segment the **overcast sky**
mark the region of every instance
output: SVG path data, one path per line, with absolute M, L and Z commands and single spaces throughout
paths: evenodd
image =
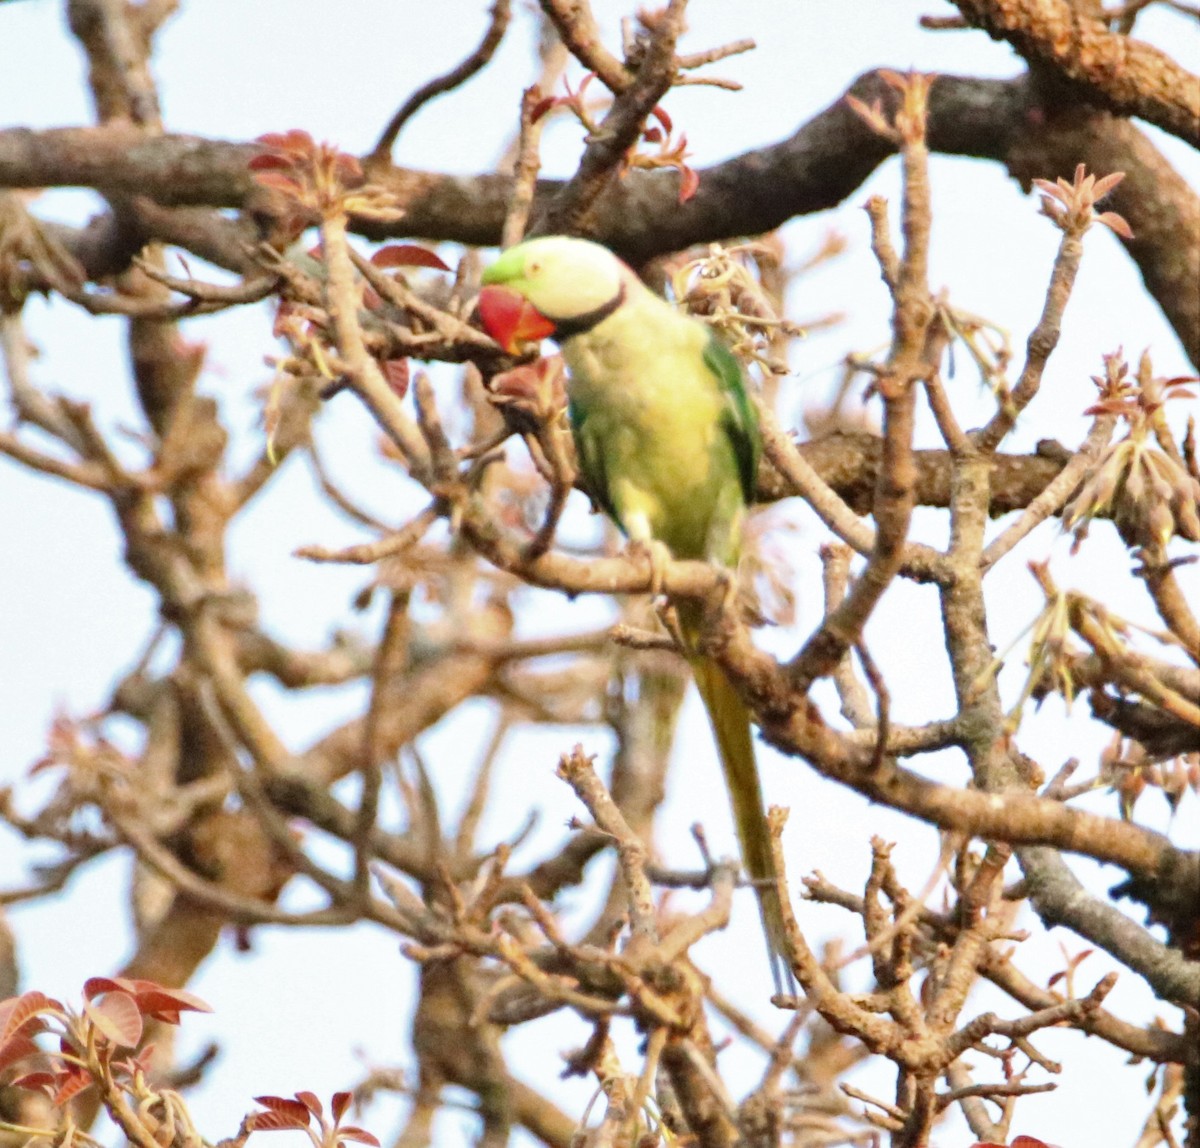
M 192 0 L 162 33 L 155 66 L 168 130 L 238 140 L 297 126 L 355 153 L 366 150 L 407 92 L 456 63 L 478 40 L 487 6 L 480 0 L 363 0 L 339 5 L 306 0 Z M 310 1089 L 323 1096 L 358 1079 L 365 1061 L 411 1065 L 404 1035 L 412 977 L 392 938 L 366 927 L 305 935 L 256 929 L 250 957 L 224 944 L 192 987 L 218 1009 L 215 1017 L 186 1018 L 187 1047 L 224 1033 L 223 1057 L 193 1101 L 200 1128 L 213 1139 L 233 1133 L 252 1095 Z M 97 500 L 0 462 L 0 578 L 6 607 L 0 614 L 0 782 L 16 782 L 41 751 L 55 709 L 81 716 L 103 705 L 115 674 L 128 667 L 154 623 L 152 596 L 126 576 L 108 509 Z M 746 85 L 741 95 L 699 87 L 671 93 L 665 105 L 687 134 L 697 167 L 786 136 L 870 66 L 1004 77 L 1020 70 L 1010 51 L 979 34 L 917 32 L 919 14 L 950 12 L 946 4 L 855 0 L 695 0 L 685 51 L 752 36 L 759 50 L 715 67 Z M 995 164 L 934 157 L 933 287 L 1010 331 L 1017 348 L 1037 317 L 1058 234 Z M 1021 449 L 1048 435 L 1075 445 L 1102 351 L 1152 349 L 1159 374 L 1188 373 L 1185 357 L 1116 241 L 1099 227 L 1088 236 L 1082 271 L 1042 396 L 1016 438 Z M 290 556 L 297 544 L 358 542 L 363 535 L 316 504 L 307 474 L 292 465 L 269 496 L 231 536 L 231 570 L 263 594 L 264 618 L 284 638 L 315 645 L 336 628 L 364 626 L 349 606 L 363 573 L 308 565 Z M 870 255 L 863 203 L 870 192 L 897 198 L 897 165 L 889 162 L 840 210 L 792 223 L 785 234 L 798 262 L 834 227 L 849 239 L 847 255 L 799 283 L 790 306 L 795 320 L 843 311 L 848 321 L 798 348 L 780 412 L 787 420 L 828 393 L 840 357 L 887 342 L 888 302 Z M 859 884 L 870 858 L 844 847 L 870 830 L 898 840 L 901 876 L 920 888 L 936 849 L 935 836 L 812 778 L 804 767 L 761 751 L 768 800 L 793 805 L 788 842 L 794 877 L 818 867 L 835 880 Z M 127 955 L 124 862 L 105 861 L 74 881 L 61 900 L 13 912 L 28 986 L 71 998 L 86 976 L 117 968 Z M 463 174 L 488 169 L 511 137 L 520 90 L 532 80 L 532 17 L 523 5 L 493 66 L 466 88 L 429 106 L 402 134 L 397 163 Z M 80 56 L 56 2 L 25 0 L 0 5 L 0 127 L 86 124 L 91 111 Z M 1069 1147 L 1085 1142 L 1130 1143 L 1144 1115 L 1137 1075 L 1119 1055 L 1071 1033 L 1048 1032 L 1039 1045 L 1069 1063 L 1058 1095 L 1022 1101 L 1019 1127 Z M 33 299 L 26 310 L 39 383 L 92 401 L 102 428 L 136 424 L 122 353 L 122 324 Z M 1152 620 L 1141 599 L 1126 596 L 1128 559 L 1100 528 L 1077 560 L 1049 523 L 1011 556 L 992 593 L 997 643 L 1014 641 L 1039 607 L 1024 561 L 1050 554 L 1058 581 L 1110 599 L 1121 612 Z M 274 350 L 265 309 L 188 322 L 187 337 L 210 343 L 205 389 L 219 397 L 239 435 L 234 453 L 248 458 L 261 442 L 254 391 L 268 380 L 262 357 Z M 870 643 L 892 686 L 898 721 L 948 713 L 948 673 L 925 658 L 913 635 L 938 624 L 933 592 L 899 586 L 871 626 Z M 552 773 L 556 758 L 582 731 L 544 730 L 515 740 L 502 764 L 497 790 L 511 795 L 486 826 L 497 841 L 538 807 L 541 821 L 523 856 L 552 846 L 575 807 Z M 663 815 L 659 840 L 668 859 L 691 861 L 687 827 L 701 815 L 721 853 L 735 848 L 722 802 L 693 799 L 721 785 L 695 698 L 690 699 L 678 752 L 689 764 L 689 786 L 676 786 Z M 387 520 L 402 521 L 406 500 L 394 477 L 371 460 L 372 427 L 347 399 L 331 405 L 316 432 L 338 474 Z M 450 803 L 491 723 L 488 709 L 476 703 L 422 741 Z M 1090 764 L 1104 737 L 1051 703 L 1025 723 L 1021 742 L 1051 771 L 1074 753 Z M 261 688 L 258 696 L 297 748 L 362 703 L 357 687 L 294 702 Z M 545 1051 L 580 1043 L 581 1026 L 557 1019 L 515 1033 L 513 1070 L 539 1085 L 557 1074 Z M 820 530 L 799 511 L 786 538 L 801 590 L 801 631 L 818 621 Z M 547 608 L 521 620 L 528 631 L 595 624 L 605 605 L 540 596 Z M 1150 13 L 1144 35 L 1162 35 L 1186 67 L 1200 68 L 1200 40 L 1182 20 Z M 732 929 L 699 950 L 714 968 L 738 955 L 739 936 L 757 932 L 754 905 L 744 897 Z M 579 133 L 564 123 L 546 134 L 547 172 L 567 175 L 579 154 Z M 34 205 L 45 216 L 83 221 L 96 203 L 86 192 L 58 192 Z M 1030 967 L 1047 969 L 1083 942 L 1058 934 L 1027 946 Z M 1135 1018 L 1151 1007 L 1149 993 L 1128 974 L 1110 1001 Z M 787 1018 L 765 1012 L 766 965 L 748 972 L 743 1000 L 776 1027 Z M 957 399 L 979 418 L 987 401 L 965 363 L 953 383 Z M 803 907 L 803 923 L 817 935 L 837 931 L 845 921 L 818 907 Z M 438 1143 L 468 1144 L 474 1121 L 449 1113 Z M 1161 142 L 1182 170 L 1200 183 L 1199 157 L 1172 139 Z M 17 883 L 15 840 L 0 834 L 2 885 Z M 592 1085 L 573 1081 L 556 1093 L 571 1112 L 582 1112 Z M 1192 798 L 1171 835 L 1197 844 L 1196 803 Z M 735 1087 L 750 1086 L 762 1065 L 747 1055 L 728 1073 Z M 378 1108 L 366 1123 L 386 1141 L 398 1112 Z M 918 526 L 931 540 L 945 539 L 944 517 L 922 512 Z M 611 45 L 623 3 L 597 2 Z M 889 1066 L 876 1066 L 863 1085 L 886 1093 Z M 1154 796 L 1137 811 L 1167 826 Z M 1109 967 L 1096 957 L 1085 966 L 1089 986 Z M 798 635 L 775 632 L 763 639 L 785 650 Z M 582 730 L 589 748 L 604 752 L 603 735 Z M 1020 686 L 1019 664 L 1005 678 L 1010 698 Z M 944 777 L 962 780 L 961 767 L 947 760 Z M 1197 598 L 1195 566 L 1182 573 Z

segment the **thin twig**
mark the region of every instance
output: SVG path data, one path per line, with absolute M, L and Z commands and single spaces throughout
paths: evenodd
M 409 97 L 393 116 L 382 132 L 367 161 L 368 167 L 388 161 L 399 133 L 408 121 L 429 101 L 459 87 L 485 67 L 493 57 L 503 38 L 511 18 L 511 0 L 493 0 L 489 25 L 476 49 L 458 65 L 446 73 L 426 83 Z

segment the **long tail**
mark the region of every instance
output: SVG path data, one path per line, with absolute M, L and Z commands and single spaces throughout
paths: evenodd
M 766 822 L 764 801 L 754 753 L 749 711 L 718 664 L 702 656 L 692 656 L 689 660 L 714 733 L 732 807 L 744 868 L 755 884 L 776 992 L 794 989 L 781 904 Z M 684 636 L 691 647 L 695 628 L 688 617 L 682 617 Z

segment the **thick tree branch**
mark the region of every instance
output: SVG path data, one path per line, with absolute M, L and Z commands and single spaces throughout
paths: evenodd
M 1076 87 L 1079 99 L 1104 102 L 1115 113 L 1138 116 L 1196 146 L 1200 146 L 1200 79 L 1184 70 L 1166 53 L 1147 43 L 1109 31 L 1105 20 L 1066 0 L 952 0 L 969 22 L 987 31 L 993 38 L 1008 41 L 1030 64 L 1049 67 Z
M 1125 171 L 1127 177 L 1110 202 L 1129 222 L 1135 237 L 1125 245 L 1193 361 L 1200 364 L 1200 298 L 1193 288 L 1200 269 L 1200 198 L 1134 126 L 1095 110 L 1043 99 L 1038 86 L 1025 77 L 1007 81 L 942 76 L 931 90 L 928 143 L 934 152 L 998 160 L 1025 186 L 1033 177 L 1069 176 L 1079 161 L 1095 172 Z M 793 217 L 831 208 L 847 199 L 894 150 L 839 98 L 780 143 L 749 152 L 703 170 L 695 197 L 680 205 L 675 173 L 634 171 L 604 191 L 588 224 L 593 235 L 635 263 L 700 242 L 771 230 Z M 254 145 L 171 135 L 151 139 L 124 124 L 100 128 L 0 129 L 0 187 L 85 186 L 108 192 L 147 196 L 161 206 L 263 207 L 246 165 L 258 149 Z M 371 173 L 405 204 L 406 213 L 399 225 L 357 220 L 353 229 L 376 239 L 398 234 L 483 245 L 498 244 L 513 186 L 511 175 L 450 176 L 395 167 Z M 859 78 L 848 91 L 866 103 L 891 97 L 874 71 Z M 538 214 L 563 187 L 561 181 L 539 180 L 533 211 Z

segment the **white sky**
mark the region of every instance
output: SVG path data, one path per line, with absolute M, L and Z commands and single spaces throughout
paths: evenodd
M 194 0 L 162 33 L 156 68 L 168 130 L 239 140 L 298 126 L 349 151 L 365 151 L 405 94 L 458 61 L 478 40 L 486 6 L 481 0 L 364 0 L 339 6 L 307 0 Z M 310 1089 L 323 1096 L 358 1079 L 361 1062 L 413 1064 L 404 1042 L 413 975 L 392 937 L 364 927 L 325 933 L 256 930 L 249 958 L 225 942 L 191 987 L 218 1011 L 184 1022 L 186 1046 L 221 1038 L 224 1055 L 192 1102 L 201 1129 L 211 1139 L 232 1134 L 252 1095 Z M 126 577 L 109 511 L 95 499 L 0 462 L 0 581 L 8 608 L 0 615 L 0 783 L 16 783 L 40 752 L 53 711 L 87 714 L 103 704 L 115 674 L 129 667 L 153 624 L 151 595 Z M 746 84 L 739 96 L 699 87 L 672 93 L 665 105 L 688 136 L 697 167 L 786 136 L 871 65 L 1004 77 L 1019 70 L 1011 51 L 979 34 L 919 33 L 917 16 L 951 11 L 944 3 L 790 0 L 695 1 L 685 51 L 752 36 L 760 48 L 714 69 Z M 1008 328 L 1019 351 L 1039 309 L 1058 234 L 995 164 L 935 157 L 932 281 L 957 303 Z M 1188 373 L 1180 348 L 1116 242 L 1098 227 L 1087 239 L 1082 272 L 1042 394 L 1017 436 L 1022 450 L 1044 436 L 1076 444 L 1101 354 L 1122 344 L 1133 357 L 1149 346 L 1160 374 Z M 315 645 L 336 628 L 364 626 L 348 605 L 363 573 L 310 566 L 290 556 L 297 544 L 361 541 L 355 529 L 316 506 L 307 473 L 293 465 L 231 535 L 231 570 L 262 594 L 264 620 L 285 638 Z M 890 162 L 841 210 L 790 224 L 786 236 L 798 261 L 834 226 L 850 238 L 849 254 L 798 284 L 791 310 L 797 320 L 839 310 L 850 320 L 800 347 L 784 397 L 784 417 L 825 396 L 845 351 L 871 349 L 887 340 L 887 301 L 870 256 L 862 204 L 871 192 L 897 199 L 897 166 Z M 793 806 L 788 839 L 792 881 L 815 868 L 854 885 L 866 874 L 868 831 L 899 840 L 900 875 L 919 889 L 936 848 L 933 835 L 813 778 L 806 766 L 761 752 L 768 800 Z M 86 976 L 115 969 L 127 955 L 126 865 L 109 861 L 78 877 L 57 901 L 14 911 L 27 986 L 72 998 Z M 427 107 L 403 132 L 397 162 L 464 174 L 488 168 L 511 134 L 519 92 L 531 80 L 531 16 L 523 5 L 495 64 L 468 87 Z M 90 110 L 81 61 L 57 3 L 27 0 L 0 5 L 0 126 L 51 127 L 89 122 Z M 1062 1143 L 1131 1143 L 1145 1113 L 1140 1070 L 1096 1042 L 1058 1031 L 1038 1037 L 1039 1048 L 1068 1063 L 1057 1094 L 1023 1100 L 1016 1128 Z M 31 301 L 26 319 L 42 353 L 35 376 L 46 387 L 89 398 L 106 429 L 135 423 L 123 357 L 121 323 Z M 1039 605 L 1023 562 L 1050 553 L 1058 581 L 1102 596 L 1122 612 L 1150 622 L 1144 603 L 1126 594 L 1128 561 L 1101 526 L 1075 561 L 1049 525 L 1009 558 L 993 589 L 993 638 L 1004 649 Z M 868 634 L 903 721 L 950 712 L 933 592 L 898 586 Z M 552 772 L 558 753 L 580 737 L 599 753 L 607 743 L 596 731 L 539 730 L 513 742 L 495 785 L 509 800 L 492 811 L 484 836 L 499 841 L 537 807 L 541 819 L 523 858 L 551 848 L 576 808 Z M 186 335 L 210 343 L 206 382 L 240 432 L 234 454 L 248 458 L 260 443 L 252 392 L 268 378 L 261 356 L 274 350 L 262 310 L 189 322 Z M 692 863 L 687 827 L 701 816 L 718 852 L 734 850 L 707 731 L 693 697 L 677 751 L 689 784 L 675 782 L 658 837 L 667 858 Z M 344 398 L 325 411 L 317 434 L 337 474 L 383 517 L 400 522 L 408 505 L 395 477 L 368 457 L 374 437 L 368 420 Z M 451 809 L 491 721 L 485 707 L 474 704 L 421 742 Z M 361 702 L 356 687 L 289 700 L 264 687 L 257 691 L 290 745 L 301 747 Z M 1090 763 L 1102 741 L 1080 708 L 1070 721 L 1049 704 L 1022 729 L 1022 744 L 1051 771 L 1073 753 Z M 553 1052 L 582 1042 L 583 1027 L 557 1018 L 513 1034 L 511 1068 L 540 1085 L 558 1074 Z M 818 619 L 820 531 L 800 513 L 795 555 L 804 633 Z M 527 631 L 595 624 L 604 606 L 531 594 Z M 712 969 L 739 958 L 747 936 L 758 942 L 755 907 L 745 897 L 730 930 L 699 950 Z M 1194 70 L 1200 67 L 1200 42 L 1183 21 L 1151 13 L 1143 24 Z M 771 1023 L 765 962 L 744 960 L 739 998 Z M 566 124 L 547 133 L 547 172 L 566 175 L 579 154 L 579 136 Z M 1044 976 L 1079 939 L 1059 934 L 1025 946 L 1019 959 Z M 1109 1001 L 1128 1016 L 1145 1016 L 1152 1000 L 1129 974 Z M 93 202 L 81 193 L 55 193 L 38 206 L 47 214 L 82 220 Z M 952 389 L 974 418 L 984 409 L 978 385 L 963 357 Z M 801 906 L 802 921 L 816 937 L 842 931 L 846 918 L 815 906 Z M 439 1144 L 469 1144 L 474 1120 L 450 1113 L 439 1128 Z M 17 842 L 0 834 L 0 885 L 20 882 Z M 757 1079 L 759 1060 L 727 1054 L 729 1080 L 740 1091 Z M 1200 841 L 1193 798 L 1170 831 L 1182 844 Z M 591 1084 L 550 1085 L 569 1112 L 582 1112 Z M 1199 158 L 1173 139 L 1163 143 L 1183 172 L 1200 181 Z M 881 1096 L 890 1093 L 890 1068 L 878 1065 L 858 1082 Z M 365 1122 L 386 1141 L 399 1113 L 379 1106 Z M 624 4 L 599 0 L 610 45 Z M 924 511 L 919 525 L 934 540 L 944 538 L 944 518 Z M 1081 970 L 1087 987 L 1109 967 L 1095 956 Z M 961 764 L 918 763 L 961 781 Z M 1153 794 L 1138 813 L 1166 825 Z M 961 1126 L 941 1134 L 944 1146 L 969 1142 Z M 773 633 L 771 646 L 791 648 L 799 635 Z M 1021 684 L 1017 665 L 1005 679 L 1012 696 Z M 972 1006 L 1005 1007 L 984 993 Z M 1198 600 L 1196 567 L 1183 572 Z

